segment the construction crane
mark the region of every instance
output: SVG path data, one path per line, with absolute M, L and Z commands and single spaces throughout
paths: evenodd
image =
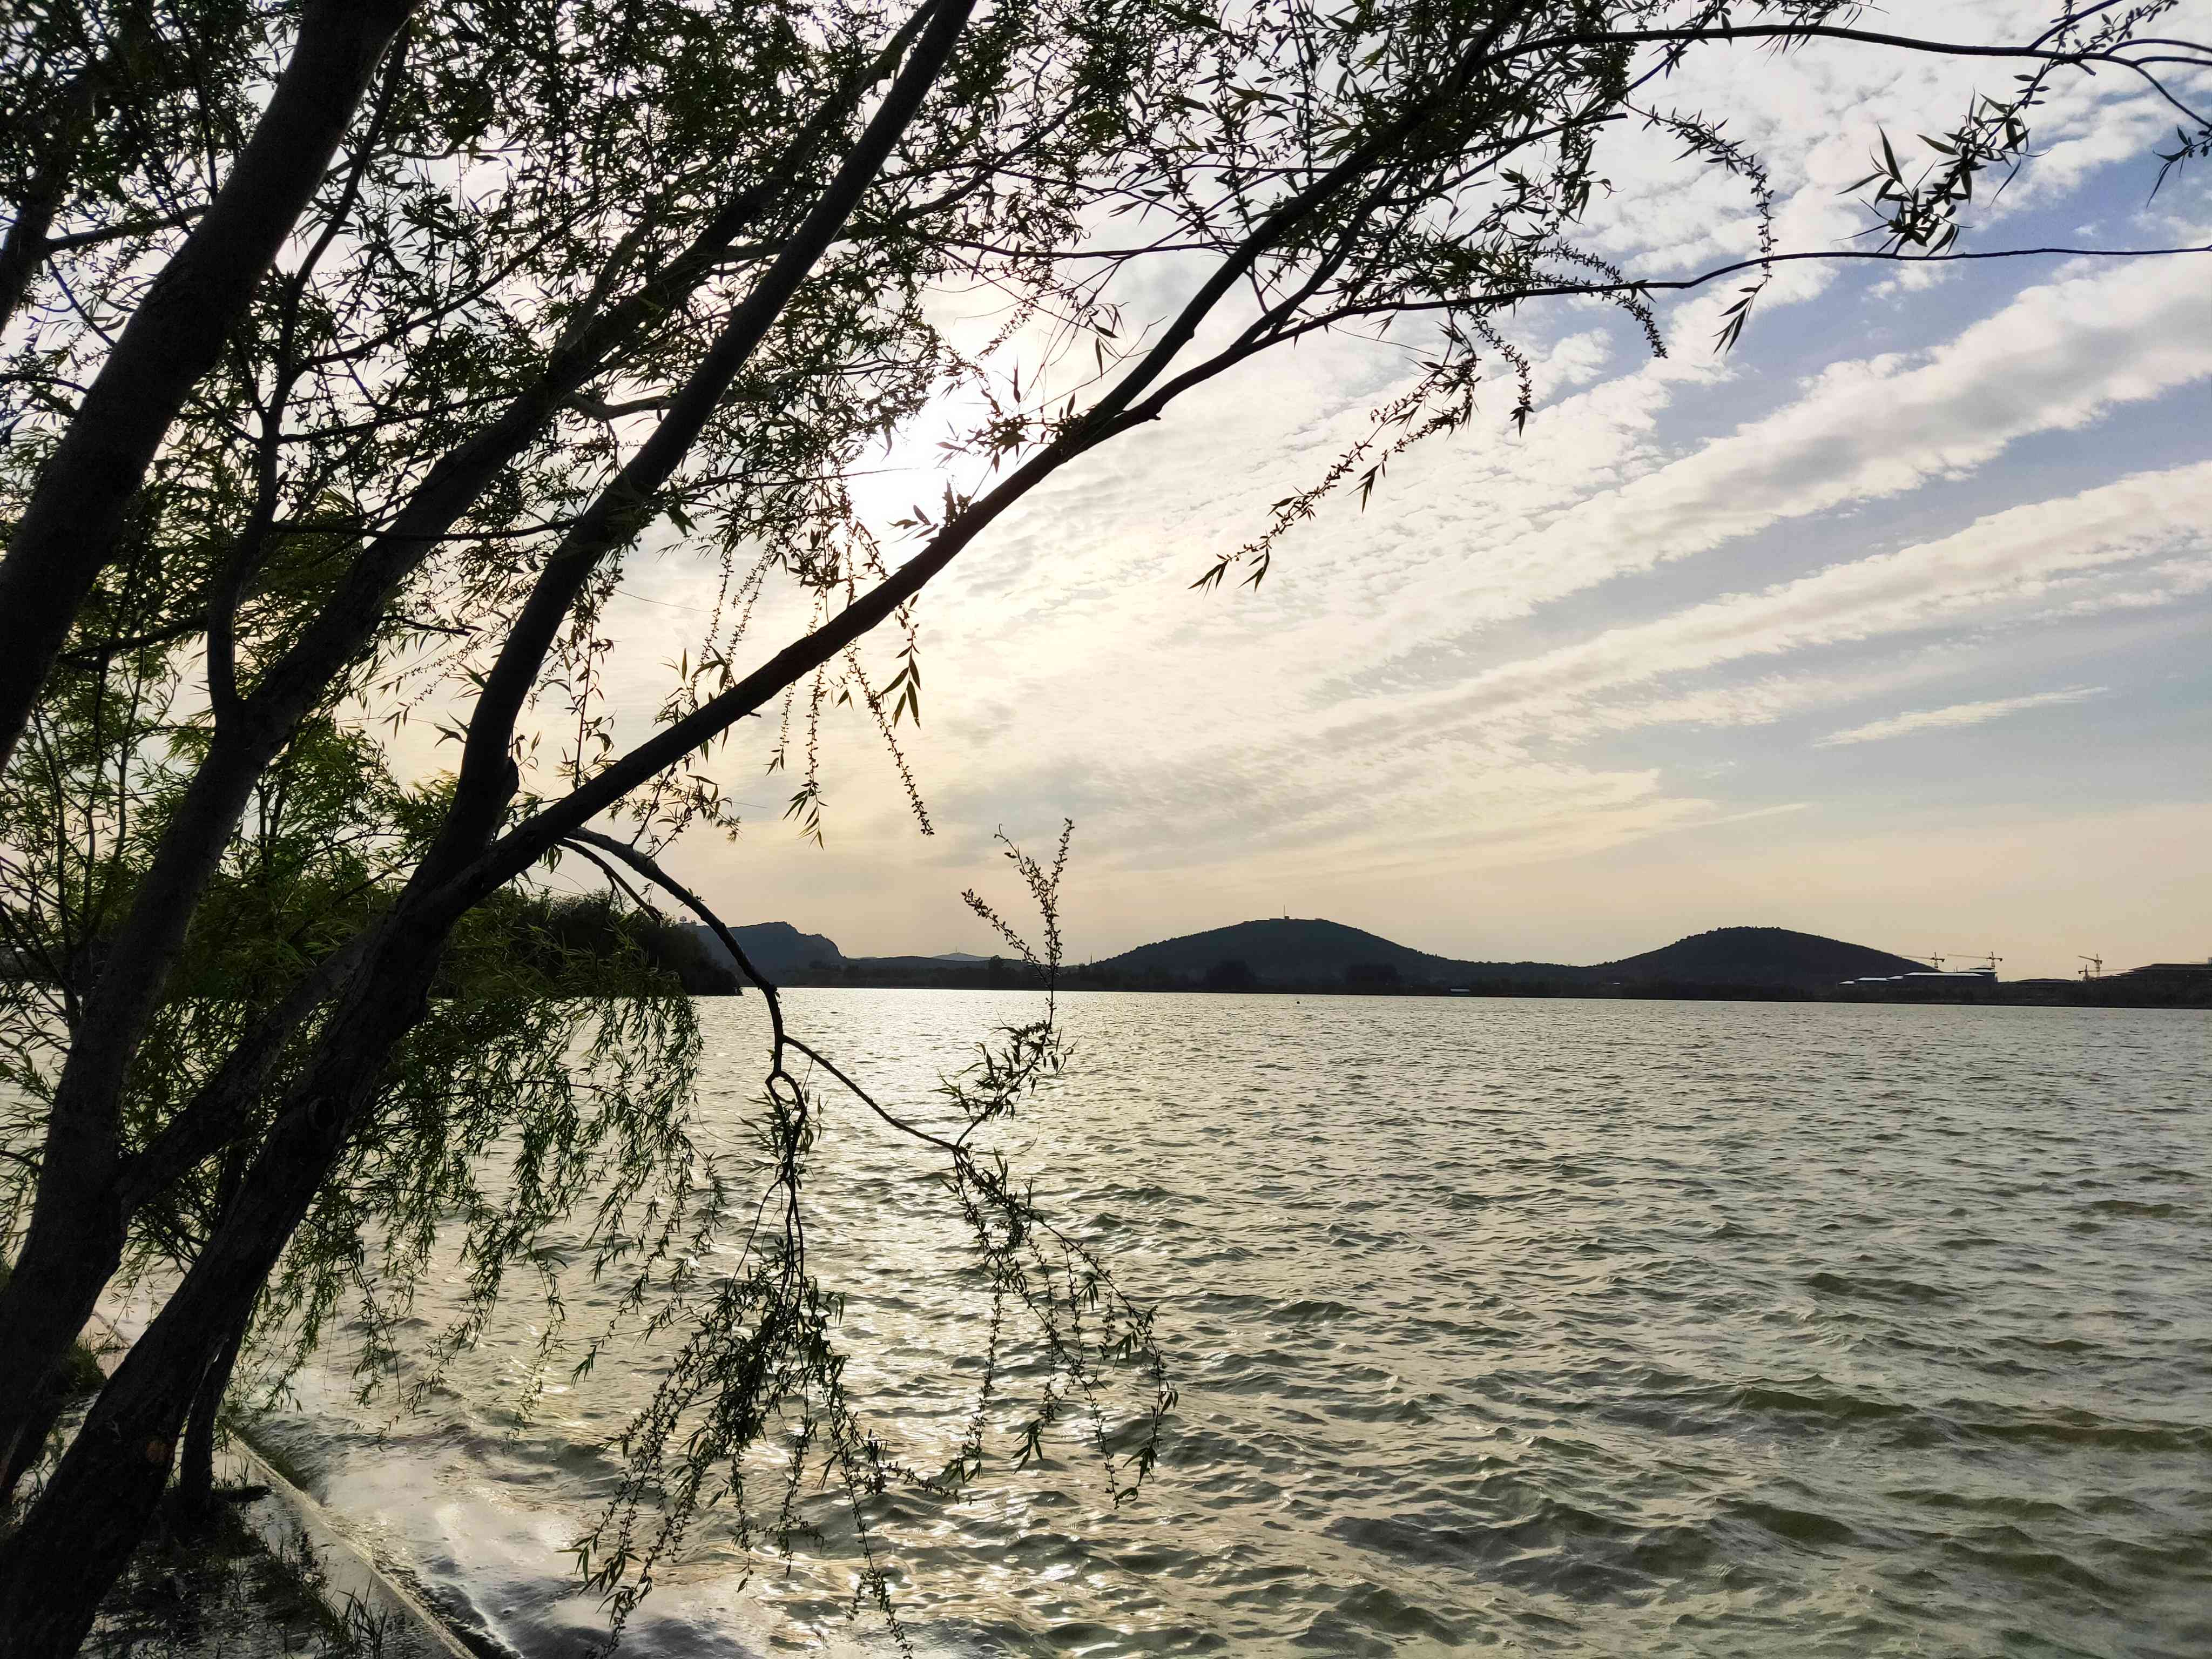
M 2086 981 L 2101 976 L 2103 959 L 2100 956 L 2081 955 L 2079 959 L 2087 965 L 2081 970 L 2081 977 Z
M 1948 954 L 1963 957 L 1981 957 L 1985 971 L 1994 975 L 1998 966 L 2005 959 L 1993 951 L 1983 952 L 1975 952 L 1969 951 L 1961 951 Z
M 1926 953 L 1923 959 L 1927 960 L 1934 970 L 1939 972 L 1943 971 L 1946 957 L 1943 953 Z

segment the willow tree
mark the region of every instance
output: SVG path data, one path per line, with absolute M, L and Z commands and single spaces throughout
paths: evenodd
M 205 1370 L 183 1434 L 176 1519 L 188 1528 L 208 1518 L 217 1427 L 240 1352 L 255 1339 L 254 1389 L 276 1385 L 315 1348 L 331 1310 L 343 1308 L 374 1334 L 394 1328 L 429 1262 L 438 1230 L 458 1223 L 477 1288 L 472 1305 L 527 1253 L 522 1242 L 590 1188 L 617 1214 L 639 1187 L 665 1185 L 696 1158 L 683 1124 L 700 1042 L 675 936 L 644 914 L 592 897 L 508 891 L 471 914 L 445 952 L 427 1017 L 396 1053 L 343 1167 L 324 1187 L 264 1293 Z M 389 777 L 366 735 L 321 719 L 306 724 L 260 781 L 240 830 L 204 896 L 135 1065 L 125 1112 L 142 1125 L 161 1125 L 318 960 L 372 921 L 414 857 L 435 811 Z M 0 790 L 0 933 L 16 970 L 0 981 L 0 1146 L 34 1145 L 52 1074 L 40 1062 L 39 1035 L 63 1028 L 158 836 L 166 793 L 188 771 L 202 734 L 161 720 L 173 677 L 120 678 L 91 665 L 66 665 L 25 737 L 29 775 L 46 787 Z M 237 1193 L 256 1126 L 250 1123 L 228 1146 L 133 1211 L 123 1274 L 166 1283 L 191 1267 Z M 289 1031 L 248 1112 L 266 1112 L 306 1051 Z M 648 1230 L 633 1269 L 651 1272 L 665 1243 Z M 449 1348 L 483 1316 L 472 1306 L 440 1346 Z M 500 1148 L 530 1146 L 521 1182 Z
M 63 90 L 129 28 L 203 32 L 173 61 L 242 64 L 259 80 L 221 97 L 188 72 L 148 79 L 149 100 L 221 105 L 241 140 L 225 150 L 221 121 L 139 120 L 131 153 L 82 198 L 47 186 L 40 259 L 11 342 L 10 543 L 0 574 L 0 743 L 15 750 L 70 666 L 179 676 L 197 740 L 52 1044 L 18 1270 L 0 1298 L 0 1436 L 13 1450 L 41 1427 L 34 1401 L 151 1203 L 224 1163 L 238 1173 L 181 1280 L 105 1389 L 0 1560 L 0 1654 L 64 1653 L 153 1512 L 198 1389 L 369 1133 L 467 918 L 563 850 L 690 906 L 653 854 L 686 828 L 732 824 L 703 758 L 744 719 L 784 708 L 801 821 L 816 807 L 812 717 L 839 697 L 872 710 L 887 740 L 920 705 L 916 601 L 958 556 L 1034 489 L 1252 359 L 1322 331 L 1395 329 L 1425 349 L 1420 377 L 1349 451 L 1201 579 L 1261 578 L 1281 539 L 1332 489 L 1370 489 L 1393 453 L 1473 422 L 1485 375 L 1513 388 L 1492 417 L 1525 422 L 1533 396 L 1514 319 L 1543 299 L 1609 299 L 1663 351 L 1656 296 L 1740 277 L 1724 343 L 1735 343 L 1775 266 L 1794 258 L 1996 258 L 1954 241 L 1978 186 L 2027 159 L 2035 111 L 2060 77 L 2114 70 L 2180 122 L 2167 168 L 2206 153 L 2212 129 L 2178 89 L 2212 54 L 2155 33 L 2170 4 L 2070 4 L 2037 34 L 1960 43 L 1866 28 L 1845 0 L 1377 0 L 1338 9 L 931 0 L 907 12 L 866 4 L 307 3 L 79 28 L 74 69 L 43 76 L 21 155 L 65 155 L 64 125 L 125 120 L 135 82 L 75 102 Z M 805 1272 L 796 1211 L 818 1104 L 786 1061 L 799 1054 L 940 1154 L 994 1294 L 1019 1297 L 1073 1388 L 1148 1340 L 1133 1308 L 1071 1343 L 1054 1286 L 1097 1287 L 1096 1264 L 1030 1272 L 1021 1254 L 1050 1234 L 971 1133 L 1005 1114 L 1053 1061 L 1050 1030 L 1023 1027 L 961 1095 L 967 1127 L 940 1136 L 879 1104 L 777 1017 L 761 1112 L 774 1226 L 748 1236 L 742 1270 L 710 1293 L 681 1287 L 697 1321 L 683 1360 L 635 1435 L 636 1495 L 674 1504 L 664 1546 L 722 1468 L 787 1425 L 860 1490 L 883 1477 L 835 1383 L 834 1297 Z M 361 927 L 314 954 L 196 1070 L 203 1085 L 151 1114 L 131 1109 L 148 1038 L 257 787 L 309 722 L 362 707 L 393 719 L 434 708 L 459 746 L 402 878 Z M 1886 146 L 1867 189 L 1875 242 L 1850 256 L 1775 246 L 1766 167 L 1707 112 L 1671 107 L 1667 77 L 1692 54 L 1760 48 L 1986 58 L 2008 76 L 1911 165 Z M 1577 243 L 1616 127 L 1741 182 L 1748 254 L 1692 278 L 1647 280 Z M 724 601 L 650 733 L 624 746 L 595 694 L 609 649 L 599 618 L 629 552 L 649 531 L 725 572 Z M 901 524 L 914 549 L 895 563 L 846 487 L 865 456 L 953 411 L 941 490 Z M 619 1601 L 640 1591 L 659 1556 L 620 1519 L 589 1576 Z M 936 325 L 941 295 L 987 293 L 1004 325 L 981 341 Z M 803 629 L 756 647 L 763 596 L 789 587 L 807 601 Z M 143 175 L 193 197 L 118 217 L 112 198 Z M 889 623 L 895 665 L 869 666 L 861 643 Z M 9 25 L 15 64 L 48 50 L 34 28 Z M 78 212 L 129 234 L 76 242 Z M 1053 870 L 1022 866 L 1049 916 Z

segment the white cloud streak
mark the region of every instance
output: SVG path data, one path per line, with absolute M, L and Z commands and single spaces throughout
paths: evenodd
M 1946 731 L 1971 726 L 2030 710 L 2074 704 L 2109 692 L 2108 686 L 2075 687 L 2006 699 L 1955 704 L 1942 708 L 1912 711 L 1828 734 L 1816 740 L 1815 747 L 1826 748 L 1881 741 L 1929 731 Z

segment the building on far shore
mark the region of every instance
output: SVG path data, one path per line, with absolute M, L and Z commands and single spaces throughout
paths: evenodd
M 1926 969 L 1894 975 L 1874 975 L 1841 981 L 1843 985 L 1942 984 L 1989 985 L 1997 983 L 1997 973 L 1993 966 L 1963 969 Z
M 2126 980 L 2212 983 L 2212 957 L 2203 961 L 2148 963 L 2111 977 Z

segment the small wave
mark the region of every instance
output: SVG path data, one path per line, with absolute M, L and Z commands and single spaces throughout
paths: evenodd
M 2110 1595 L 2116 1588 L 2087 1565 L 2058 1551 L 2036 1547 L 2034 1540 L 2018 1528 L 2007 1526 L 1996 1528 L 1986 1538 L 1962 1538 L 1946 1540 L 1942 1547 L 1947 1555 L 1972 1563 L 1978 1569 L 2027 1582 L 2040 1583 L 2062 1583 L 2092 1595 Z
M 2176 1453 L 2212 1453 L 2212 1425 L 2164 1422 L 2126 1422 L 2076 1412 L 2056 1417 L 1999 1420 L 1954 1419 L 1962 1432 L 1996 1441 L 2037 1444 L 2096 1447 L 2137 1452 Z
M 1745 1500 L 1729 1505 L 1728 1514 L 1747 1520 L 1777 1537 L 1803 1547 L 1814 1548 L 1839 1548 L 1857 1543 L 1859 1535 L 1850 1526 L 1830 1516 L 1754 1500 Z
M 1455 1645 L 1462 1638 L 1457 1626 L 1383 1586 L 1364 1583 L 1348 1593 L 1340 1603 L 1337 1613 L 1351 1621 L 1396 1636 L 1420 1637 Z
M 2191 1214 L 2188 1206 L 2172 1202 L 2148 1202 L 2116 1199 L 2092 1201 L 2082 1207 L 2097 1213 L 2149 1218 L 2167 1218 Z
M 1326 1534 L 1362 1549 L 1412 1563 L 1436 1565 L 1480 1560 L 1495 1551 L 1480 1529 L 1468 1528 L 1462 1518 L 1449 1525 L 1423 1516 L 1340 1518 L 1324 1528 Z
M 1741 1410 L 1793 1415 L 1808 1415 L 1845 1420 L 1884 1420 L 1915 1415 L 1915 1408 L 1890 1400 L 1830 1389 L 1825 1378 L 1814 1377 L 1796 1384 L 1761 1382 L 1745 1384 L 1735 1390 L 1729 1402 Z
M 2067 1519 L 2075 1513 L 2069 1505 L 2053 1500 L 2033 1498 L 2005 1492 L 1972 1492 L 1932 1487 L 1905 1487 L 1892 1489 L 1886 1496 L 1895 1501 L 1938 1511 L 1996 1516 L 2010 1521 L 2056 1521 Z
M 1947 1304 L 1958 1298 L 1950 1291 L 1902 1278 L 1866 1276 L 1849 1277 L 1822 1272 L 1808 1275 L 1803 1282 L 1809 1287 L 1825 1293 L 1881 1302 L 1915 1304 Z
M 1297 1326 L 1334 1322 L 1358 1316 L 1360 1310 L 1342 1303 L 1325 1298 L 1310 1298 L 1295 1302 L 1277 1310 L 1273 1316 L 1279 1322 Z

